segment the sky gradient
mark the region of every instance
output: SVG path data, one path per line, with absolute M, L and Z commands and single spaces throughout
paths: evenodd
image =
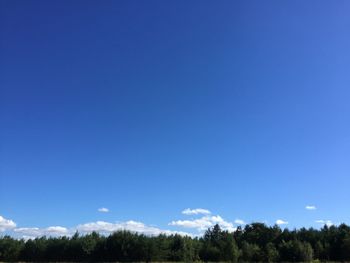
M 206 224 L 218 222 L 232 230 L 238 223 L 258 221 L 272 224 L 278 222 L 287 227 L 318 227 L 328 220 L 334 223 L 350 223 L 350 84 L 350 3 L 346 1 L 49 1 L 0 1 L 0 195 L 0 231 L 11 234 L 36 235 L 17 229 L 38 227 L 40 233 L 50 233 L 51 226 L 77 230 L 79 225 L 90 223 L 89 227 L 99 229 L 98 221 L 108 224 L 103 230 L 127 226 L 136 222 L 155 229 L 200 233 Z

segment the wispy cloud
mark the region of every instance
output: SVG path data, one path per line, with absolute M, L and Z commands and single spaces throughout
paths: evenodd
M 52 236 L 56 237 L 63 236 L 70 236 L 73 232 L 64 227 L 60 226 L 51 226 L 46 228 L 30 227 L 16 228 L 15 227 L 14 232 L 20 234 L 25 238 L 28 239 L 35 238 L 41 236 Z
M 246 225 L 245 221 L 241 219 L 236 219 L 232 222 L 226 220 L 219 215 L 211 215 L 210 210 L 198 208 L 196 209 L 186 209 L 182 211 L 183 214 L 190 215 L 201 215 L 196 218 L 184 220 L 173 220 L 167 225 L 181 228 L 192 229 L 192 231 L 182 231 L 175 228 L 175 230 L 158 228 L 157 226 L 144 224 L 143 222 L 131 220 L 119 222 L 94 221 L 76 225 L 76 226 L 69 228 L 62 226 L 50 226 L 45 228 L 35 227 L 16 227 L 16 225 L 13 221 L 0 216 L 0 231 L 8 231 L 16 237 L 30 239 L 42 236 L 51 236 L 55 237 L 64 236 L 72 236 L 77 230 L 79 233 L 86 234 L 94 231 L 107 235 L 119 230 L 126 230 L 137 233 L 148 235 L 156 235 L 163 234 L 168 235 L 177 234 L 191 236 L 201 235 L 206 230 L 212 227 L 216 224 L 220 225 L 221 228 L 230 232 L 234 232 L 236 229 L 235 225 Z M 316 222 L 321 224 L 332 225 L 331 220 L 317 220 Z M 281 225 L 285 225 L 289 223 L 281 219 L 277 219 L 276 224 Z M 97 211 L 104 212 L 108 212 L 108 208 L 101 208 Z M 195 235 L 193 231 L 197 232 Z
M 5 217 L 0 216 L 0 232 L 2 232 L 12 229 L 16 227 L 16 223 L 13 221 L 9 219 L 3 218 Z
M 170 222 L 169 225 L 173 226 L 177 226 L 187 228 L 191 228 L 195 229 L 200 232 L 205 230 L 215 225 L 215 224 L 219 224 L 222 228 L 222 229 L 227 230 L 231 232 L 235 231 L 236 229 L 233 225 L 233 223 L 227 221 L 222 218 L 222 217 L 218 215 L 216 216 L 204 216 L 200 218 L 191 220 L 178 220 Z
M 209 210 L 200 208 L 194 209 L 193 209 L 188 208 L 184 210 L 183 209 L 182 214 L 189 215 L 193 215 L 204 214 L 208 215 L 212 213 Z
M 334 225 L 332 224 L 334 223 L 330 220 L 316 220 L 315 222 L 319 224 L 330 226 Z
M 114 223 L 102 221 L 90 222 L 78 225 L 75 227 L 68 229 L 64 227 L 60 226 L 53 226 L 45 228 L 32 227 L 28 227 L 18 228 L 13 229 L 14 233 L 18 235 L 22 238 L 28 239 L 32 239 L 43 236 L 50 236 L 54 237 L 65 236 L 71 236 L 77 231 L 83 234 L 87 234 L 93 232 L 98 232 L 102 234 L 110 234 L 116 231 L 122 230 L 126 230 L 137 233 L 148 235 L 156 235 L 163 234 L 168 235 L 177 234 L 185 236 L 193 236 L 193 234 L 182 231 L 165 230 L 152 226 L 146 225 L 141 222 L 131 220 L 124 222 L 116 222 Z
M 7 229 L 11 229 L 12 233 L 17 237 L 28 239 L 44 236 L 51 236 L 55 237 L 64 236 L 72 236 L 77 230 L 79 233 L 86 234 L 94 231 L 107 235 L 119 230 L 126 230 L 147 235 L 155 235 L 164 234 L 168 235 L 177 234 L 190 236 L 194 236 L 196 235 L 190 232 L 166 229 L 159 228 L 152 225 L 147 225 L 141 222 L 132 220 L 121 222 L 115 222 L 97 221 L 80 224 L 72 228 L 68 228 L 61 226 L 52 226 L 44 228 L 36 227 L 16 227 L 16 224 L 11 220 L 0 217 L 1 226 L 1 230 Z M 187 209 L 183 211 L 184 214 L 189 215 L 201 215 L 200 218 L 188 220 L 179 220 L 170 222 L 168 225 L 197 230 L 198 234 L 202 234 L 206 230 L 216 224 L 220 225 L 222 229 L 232 232 L 236 230 L 233 222 L 227 221 L 218 215 L 214 216 L 210 215 L 210 211 L 205 209 Z M 236 219 L 235 224 L 246 224 L 242 219 Z M 108 208 L 101 208 L 97 211 L 104 212 L 108 212 Z
M 98 211 L 104 213 L 108 213 L 109 211 L 109 209 L 104 207 L 100 208 L 99 207 Z
M 316 206 L 310 205 L 308 205 L 304 208 L 307 210 L 316 210 L 317 209 Z
M 238 219 L 237 218 L 234 222 L 235 224 L 244 225 L 246 224 L 244 220 Z
M 113 223 L 102 221 L 93 222 L 79 225 L 76 228 L 76 230 L 82 233 L 88 233 L 94 231 L 105 233 L 111 233 L 120 230 L 128 230 L 133 232 L 140 233 L 147 235 L 155 235 L 164 234 L 168 235 L 175 234 L 186 235 L 191 236 L 192 234 L 185 232 L 181 231 L 177 231 L 165 230 L 152 226 L 148 226 L 141 222 L 131 220 L 124 222 L 119 222 Z
M 275 223 L 278 225 L 284 225 L 288 224 L 288 222 L 280 219 L 278 219 L 278 221 L 277 219 Z

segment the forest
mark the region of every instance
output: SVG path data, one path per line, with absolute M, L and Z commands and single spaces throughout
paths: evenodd
M 202 237 L 194 237 L 175 235 L 148 236 L 127 231 L 118 231 L 108 236 L 102 235 L 95 232 L 84 235 L 77 233 L 70 237 L 42 237 L 26 240 L 13 238 L 9 236 L 0 236 L 0 261 L 53 262 L 63 261 L 68 262 L 152 262 L 173 262 L 177 261 L 186 262 L 202 261 L 207 262 L 282 262 L 337 261 L 350 261 L 350 227 L 344 224 L 337 226 L 325 226 L 320 229 L 304 228 L 291 230 L 287 229 L 282 229 L 278 226 L 268 226 L 262 223 L 252 223 L 243 228 L 239 227 L 232 233 L 222 230 L 218 224 L 207 230 Z

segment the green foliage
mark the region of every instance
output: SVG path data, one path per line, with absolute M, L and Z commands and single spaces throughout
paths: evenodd
M 306 242 L 302 242 L 298 240 L 292 240 L 294 241 L 290 241 L 283 243 L 280 247 L 281 254 L 281 258 L 283 261 L 294 262 L 308 262 L 312 260 L 313 258 L 313 250 L 310 244 Z
M 266 254 L 265 261 L 268 262 L 277 262 L 279 259 L 279 252 L 276 247 L 272 242 L 270 242 L 266 244 L 265 251 L 265 256 Z
M 200 258 L 205 261 L 212 261 L 219 262 L 217 261 L 236 262 L 239 256 L 239 251 L 234 238 L 232 234 L 227 231 L 222 231 L 219 225 L 215 225 L 212 229 L 208 229 L 205 233 L 203 239 L 201 239 L 202 244 L 202 248 L 200 252 Z
M 187 236 L 173 235 L 146 236 L 126 231 L 118 231 L 108 236 L 101 235 L 95 232 L 85 235 L 75 234 L 71 237 L 50 238 L 42 237 L 27 241 L 15 239 L 8 236 L 0 237 L 0 261 L 12 262 L 16 261 L 37 262 L 83 262 L 162 262 L 197 262 L 202 261 L 229 262 L 299 262 L 350 261 L 350 227 L 344 224 L 338 226 L 324 227 L 320 230 L 310 229 L 291 230 L 286 229 L 282 230 L 277 226 L 269 227 L 259 222 L 237 229 L 233 234 L 222 230 L 218 224 L 207 230 L 202 238 L 192 238 Z
M 25 242 L 21 241 L 15 240 L 8 236 L 5 236 L 0 239 L 0 261 L 17 261 L 23 248 L 23 243 Z
M 243 241 L 241 249 L 242 255 L 241 254 L 241 259 L 246 262 L 253 262 L 260 261 L 261 255 L 261 251 L 260 247 L 256 244 L 252 244 L 245 241 Z

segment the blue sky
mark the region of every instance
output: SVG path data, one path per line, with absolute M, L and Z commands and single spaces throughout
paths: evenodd
M 93 229 L 105 231 L 122 227 L 153 233 L 162 230 L 201 233 L 203 227 L 218 222 L 228 229 L 236 227 L 239 219 L 247 223 L 257 221 L 273 224 L 278 221 L 289 228 L 305 226 L 320 227 L 327 219 L 336 224 L 341 222 L 350 223 L 349 205 L 350 165 L 350 33 L 350 3 L 345 1 L 41 1 L 1 1 L 0 8 L 0 232 L 29 236 L 41 233 L 65 233 L 77 229 L 84 232 Z M 108 212 L 99 212 L 98 208 L 108 208 Z M 305 209 L 313 205 L 317 209 Z

